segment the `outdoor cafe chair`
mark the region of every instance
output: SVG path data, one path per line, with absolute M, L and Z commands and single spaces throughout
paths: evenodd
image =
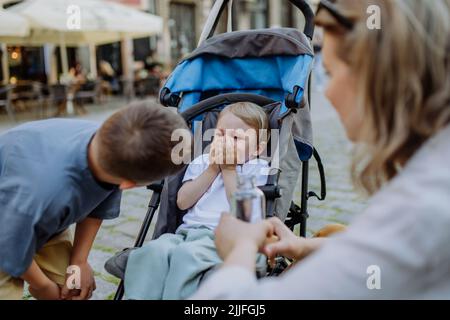
M 0 87 L 0 108 L 4 108 L 9 117 L 12 121 L 16 121 L 14 110 L 12 103 L 11 98 L 12 91 L 14 86 L 12 85 L 6 85 Z

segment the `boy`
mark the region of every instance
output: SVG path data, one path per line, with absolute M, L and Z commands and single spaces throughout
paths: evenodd
M 176 142 L 171 141 L 172 130 L 187 127 L 183 119 L 169 109 L 147 103 L 141 102 L 116 112 L 100 127 L 94 122 L 66 119 L 54 119 L 32 122 L 17 127 L 0 136 L 0 299 L 21 299 L 23 292 L 23 281 L 28 283 L 30 292 L 36 299 L 88 299 L 96 288 L 92 270 L 87 261 L 92 244 L 103 219 L 112 219 L 119 215 L 121 195 L 121 190 L 146 185 L 178 171 L 181 167 L 171 162 L 171 151 Z M 79 266 L 81 290 L 69 290 L 66 284 L 66 270 L 69 265 Z M 73 244 L 68 229 L 73 223 L 77 223 Z
M 268 130 L 268 118 L 262 108 L 252 103 L 239 103 L 227 106 L 219 116 L 215 135 L 210 154 L 201 155 L 190 164 L 185 174 L 183 184 L 178 193 L 177 204 L 180 209 L 188 211 L 183 218 L 183 223 L 174 234 L 166 234 L 142 247 L 131 251 L 125 271 L 125 294 L 127 299 L 183 299 L 195 292 L 205 272 L 221 262 L 214 245 L 214 230 L 218 223 L 222 212 L 230 210 L 231 197 L 236 189 L 237 167 L 240 172 L 256 176 L 257 185 L 264 185 L 267 180 L 268 162 L 257 158 L 264 151 L 266 142 L 259 139 L 260 130 Z

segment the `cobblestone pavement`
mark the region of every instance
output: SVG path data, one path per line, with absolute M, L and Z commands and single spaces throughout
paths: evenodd
M 328 192 L 327 199 L 323 202 L 313 199 L 309 200 L 309 207 L 308 234 L 330 223 L 342 223 L 347 224 L 355 214 L 362 211 L 366 203 L 353 192 L 349 176 L 350 150 L 351 146 L 339 121 L 338 116 L 320 92 L 313 92 L 313 107 L 312 112 L 315 144 L 321 155 L 326 172 Z M 132 246 L 146 212 L 147 205 L 151 195 L 150 191 L 143 188 L 124 192 L 120 217 L 110 221 L 105 221 L 94 244 L 89 260 L 95 272 L 97 284 L 97 288 L 92 299 L 112 299 L 119 280 L 108 274 L 104 269 L 103 264 L 110 256 L 126 247 Z M 102 121 L 125 103 L 119 101 L 113 101 L 105 105 L 89 109 L 89 114 L 80 118 Z M 320 186 L 316 167 L 314 161 L 311 161 L 310 174 L 310 188 L 318 191 Z M 0 132 L 16 125 L 4 120 L 0 124 Z M 295 193 L 295 199 L 299 200 L 300 193 L 298 189 Z M 151 229 L 149 235 L 153 234 Z
M 351 220 L 353 216 L 361 212 L 365 208 L 366 204 L 365 200 L 355 192 L 351 183 L 350 173 L 351 157 L 351 144 L 346 137 L 344 129 L 341 124 L 337 114 L 325 98 L 321 92 L 313 92 L 312 111 L 314 138 L 314 143 L 321 156 L 325 170 L 327 189 L 327 196 L 325 201 L 319 201 L 313 197 L 309 201 L 309 217 L 307 226 L 307 230 L 309 234 L 320 229 L 327 224 L 334 223 L 348 224 Z M 310 188 L 318 193 L 320 189 L 320 183 L 316 163 L 312 160 L 310 166 Z M 300 193 L 298 189 L 295 194 L 295 199 L 299 199 Z

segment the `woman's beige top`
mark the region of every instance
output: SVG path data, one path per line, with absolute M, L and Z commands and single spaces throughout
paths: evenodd
M 277 278 L 266 278 L 258 282 L 253 273 L 239 267 L 224 267 L 210 277 L 192 298 L 197 299 L 393 299 L 450 299 L 450 125 L 427 142 L 412 158 L 400 174 L 371 198 L 368 208 L 354 220 L 347 232 L 331 239 L 318 251 L 299 263 L 294 268 Z

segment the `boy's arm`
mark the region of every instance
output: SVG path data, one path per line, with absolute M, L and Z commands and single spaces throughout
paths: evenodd
M 214 164 L 210 164 L 204 172 L 200 176 L 193 180 L 185 182 L 178 192 L 177 197 L 177 206 L 182 210 L 186 210 L 194 206 L 209 188 L 216 178 L 220 171 L 219 167 Z
M 87 218 L 77 224 L 75 234 L 72 254 L 71 256 L 70 265 L 78 266 L 80 271 L 80 282 L 81 286 L 79 295 L 70 297 L 75 300 L 89 299 L 96 287 L 93 272 L 87 261 L 93 242 L 102 223 L 101 219 L 87 217 Z M 67 298 L 69 294 L 69 289 L 66 283 L 62 290 L 62 298 Z
M 73 247 L 71 258 L 71 264 L 78 264 L 87 262 L 88 256 L 98 231 L 103 221 L 104 220 L 93 218 L 87 217 L 76 225 Z
M 33 297 L 39 300 L 57 300 L 61 298 L 60 289 L 58 285 L 47 277 L 34 260 L 33 259 L 32 263 L 25 273 L 20 277 L 29 284 L 29 290 Z

